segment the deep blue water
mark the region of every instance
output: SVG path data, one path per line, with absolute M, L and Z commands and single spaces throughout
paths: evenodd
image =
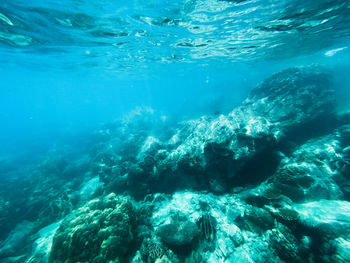
M 214 119 L 222 114 L 227 115 L 245 99 L 254 88 L 274 73 L 293 67 L 316 65 L 331 71 L 337 112 L 350 111 L 350 2 L 342 0 L 159 0 L 101 1 L 73 0 L 62 1 L 52 0 L 0 0 L 0 180 L 3 187 L 0 191 L 0 222 L 6 225 L 0 234 L 0 262 L 47 262 L 43 261 L 29 261 L 31 249 L 24 250 L 19 254 L 7 252 L 4 241 L 14 228 L 29 221 L 35 225 L 42 215 L 31 212 L 47 202 L 24 205 L 22 201 L 36 196 L 35 180 L 26 188 L 18 178 L 32 176 L 50 162 L 58 155 L 64 159 L 79 163 L 80 157 L 102 151 L 101 144 L 114 141 L 110 138 L 106 141 L 91 138 L 92 134 L 140 109 L 146 109 L 169 120 L 169 124 L 161 128 L 166 134 L 174 131 L 169 127 L 177 123 L 207 116 Z M 72 177 L 57 180 L 66 182 L 75 181 L 69 190 L 79 192 L 85 177 L 90 178 L 97 172 L 92 167 L 89 171 L 77 169 L 75 176 L 80 178 L 77 183 Z M 31 231 L 23 240 L 29 248 L 34 246 L 31 242 L 37 238 L 33 233 L 39 229 L 29 226 Z M 22 199 L 15 200 L 16 191 L 6 199 L 7 193 L 11 192 L 16 184 L 24 188 Z M 62 212 L 61 216 L 52 217 L 38 226 L 43 227 L 63 219 L 67 212 Z M 21 208 L 2 213 L 4 200 Z M 94 195 L 101 198 L 111 191 L 106 180 L 104 191 Z M 48 182 L 46 186 L 60 192 L 63 186 L 52 185 Z M 55 174 L 50 168 L 45 179 Z M 80 207 L 83 203 L 75 203 L 72 209 Z M 22 256 L 27 259 L 5 259 Z M 128 154 L 138 155 L 131 150 Z

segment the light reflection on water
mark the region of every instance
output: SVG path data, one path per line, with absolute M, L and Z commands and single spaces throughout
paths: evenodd
M 98 1 L 94 3 L 90 1 L 66 1 L 62 3 L 56 0 L 46 1 L 6 1 L 0 4 L 0 59 L 3 63 L 15 58 L 29 62 L 23 56 L 37 54 L 30 57 L 30 63 L 43 63 L 39 56 L 46 55 L 48 63 L 59 65 L 99 66 L 109 69 L 120 70 L 138 67 L 148 67 L 150 63 L 172 63 L 202 61 L 212 58 L 222 61 L 244 61 L 287 58 L 325 49 L 346 40 L 350 33 L 350 3 L 346 1 L 336 1 L 324 0 L 320 1 L 264 0 L 231 1 L 217 0 L 186 0 L 150 1 L 138 0 L 123 2 Z

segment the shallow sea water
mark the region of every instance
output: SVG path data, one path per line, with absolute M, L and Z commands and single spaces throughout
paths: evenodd
M 142 263 L 189 262 L 349 262 L 350 254 L 350 43 L 350 2 L 337 0 L 264 0 L 134 0 L 128 1 L 46 0 L 1 0 L 0 8 L 0 263 L 19 262 L 31 263 L 124 262 Z

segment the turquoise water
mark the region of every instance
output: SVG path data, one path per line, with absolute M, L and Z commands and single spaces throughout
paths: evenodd
M 240 102 L 251 88 L 270 74 L 292 65 L 319 63 L 333 67 L 339 66 L 343 76 L 347 69 L 349 9 L 345 1 L 267 1 L 130 1 L 127 5 L 117 2 L 67 1 L 63 4 L 52 1 L 3 1 L 0 7 L 0 25 L 2 88 L 0 116 L 5 129 L 0 135 L 3 141 L 13 141 L 13 136 L 7 135 L 15 133 L 16 140 L 32 141 L 34 137 L 39 140 L 43 134 L 90 129 L 99 123 L 110 121 L 123 115 L 140 105 L 147 106 L 172 114 L 189 115 L 194 112 L 197 116 L 215 110 L 229 111 L 234 103 Z
M 350 90 L 350 5 L 349 1 L 317 0 L 217 0 L 121 1 L 51 0 L 43 1 L 1 0 L 0 8 L 0 262 L 278 262 L 347 262 L 350 254 L 350 235 L 348 231 L 350 219 Z

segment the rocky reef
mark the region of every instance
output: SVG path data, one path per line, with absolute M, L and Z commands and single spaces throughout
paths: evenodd
M 52 249 L 50 256 L 50 262 L 112 262 L 120 262 L 120 259 L 126 257 L 133 241 L 137 224 L 137 216 L 132 204 L 127 198 L 122 197 L 118 197 L 114 194 L 110 194 L 102 199 L 95 199 L 90 201 L 84 206 L 68 215 L 62 222 L 57 230 L 53 240 Z
M 24 194 L 14 191 L 12 195 L 5 195 L 6 189 L 1 188 L 0 209 L 0 230 L 7 235 L 1 237 L 0 262 L 96 262 L 131 262 L 136 263 L 197 262 L 349 262 L 350 242 L 350 114 L 337 112 L 334 86 L 330 72 L 314 66 L 288 69 L 273 75 L 258 85 L 242 103 L 226 115 L 202 117 L 198 119 L 174 122 L 150 109 L 138 109 L 121 121 L 100 127 L 77 151 L 63 149 L 55 151 L 25 177 L 7 183 L 25 185 Z M 18 218 L 13 222 L 9 222 L 10 217 Z

